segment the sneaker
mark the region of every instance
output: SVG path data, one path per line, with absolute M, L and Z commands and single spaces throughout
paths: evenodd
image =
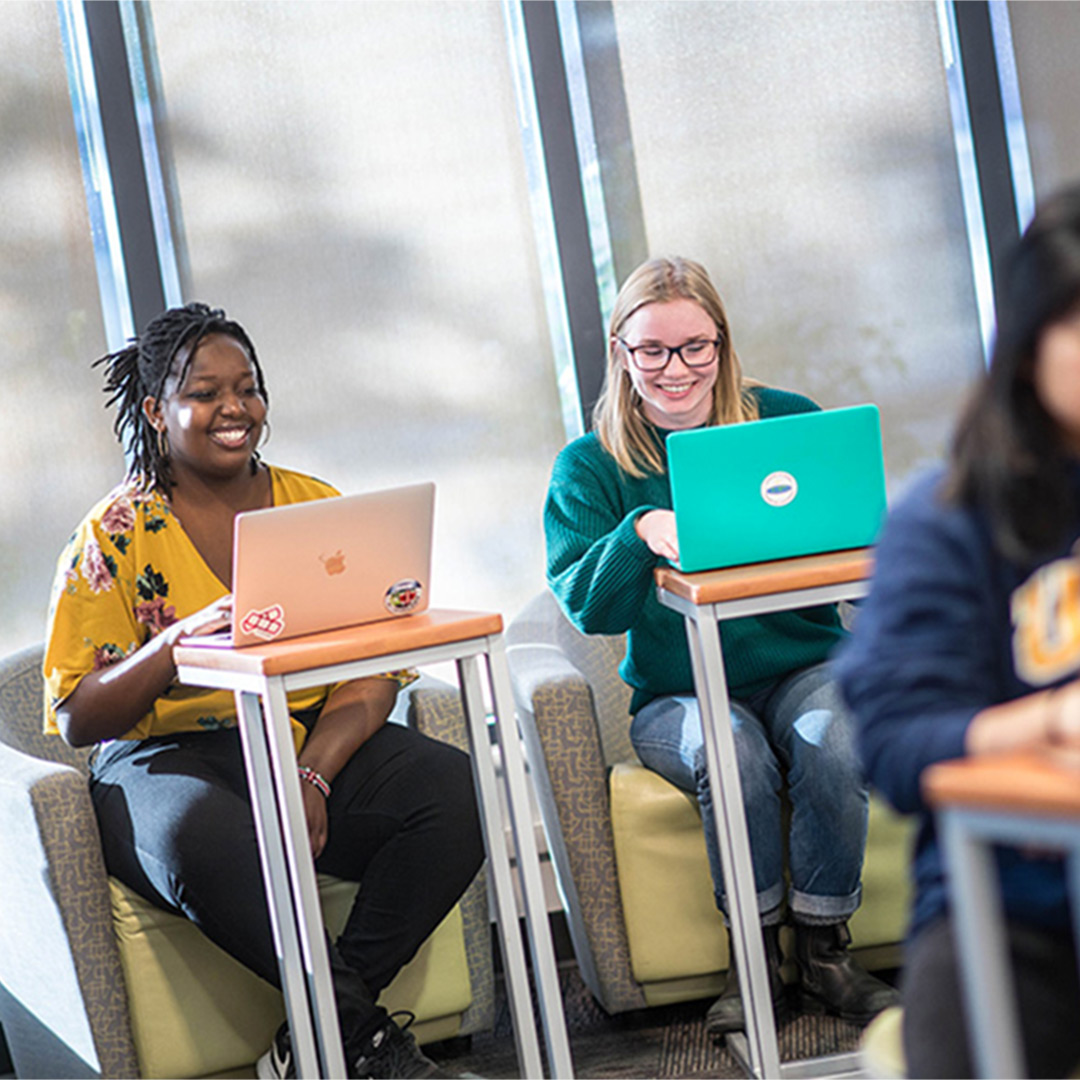
M 398 1012 L 387 1018 L 361 1045 L 359 1054 L 351 1062 L 350 1077 L 360 1080 L 397 1080 L 401 1078 L 448 1078 L 449 1074 L 442 1072 L 436 1064 L 421 1052 L 413 1035 L 407 1030 L 415 1018 L 410 1012 Z M 399 1016 L 407 1017 L 403 1026 L 399 1026 L 395 1019 Z
M 279 1028 L 269 1049 L 257 1062 L 256 1070 L 259 1080 L 291 1080 L 296 1077 L 295 1063 L 292 1052 L 291 1039 L 287 1023 L 283 1023 Z

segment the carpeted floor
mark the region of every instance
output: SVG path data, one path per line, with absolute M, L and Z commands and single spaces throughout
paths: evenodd
M 704 1030 L 704 1014 L 709 1002 L 700 1001 L 609 1016 L 598 1006 L 571 963 L 560 968 L 564 1007 L 576 1076 L 583 1080 L 609 1078 L 733 1078 L 746 1076 L 735 1058 L 727 1049 L 714 1045 Z M 432 1044 L 424 1050 L 450 1074 L 498 1080 L 520 1077 L 509 1014 L 504 997 L 494 1032 L 473 1035 L 467 1048 L 452 1044 Z M 782 1061 L 856 1050 L 861 1028 L 830 1017 L 796 1016 L 781 1025 L 779 1035 Z

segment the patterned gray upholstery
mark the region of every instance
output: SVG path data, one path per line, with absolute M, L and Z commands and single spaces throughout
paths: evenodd
M 85 776 L 86 754 L 42 733 L 42 648 L 34 645 L 0 662 L 0 996 L 0 1016 L 18 1076 L 40 1077 L 138 1077 L 138 1067 L 129 1024 L 126 992 L 112 926 L 110 899 L 95 815 L 91 806 Z
M 618 883 L 607 772 L 617 762 L 637 760 L 629 740 L 628 711 L 630 692 L 616 672 L 625 651 L 624 637 L 584 636 L 566 620 L 552 594 L 546 591 L 536 596 L 512 622 L 507 632 L 508 659 L 519 718 L 551 854 L 566 902 L 569 928 L 578 964 L 587 985 L 607 1011 L 615 1013 L 646 1006 L 645 997 L 631 970 L 630 953 Z

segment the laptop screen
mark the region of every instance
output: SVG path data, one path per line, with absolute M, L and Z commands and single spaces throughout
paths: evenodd
M 667 438 L 670 479 L 680 554 L 680 570 L 691 572 L 865 546 L 875 541 L 887 505 L 879 411 L 875 405 L 862 405 L 677 432 Z

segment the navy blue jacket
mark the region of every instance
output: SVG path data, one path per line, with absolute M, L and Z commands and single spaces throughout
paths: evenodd
M 1080 616 L 1074 605 L 1080 593 L 1080 561 L 1070 550 L 1080 527 L 1073 531 L 1070 542 L 1037 563 L 1022 567 L 1006 561 L 994 548 L 986 520 L 977 511 L 945 504 L 940 497 L 941 470 L 919 479 L 890 512 L 879 541 L 871 593 L 858 611 L 853 636 L 837 657 L 838 679 L 857 722 L 859 746 L 867 779 L 901 812 L 919 815 L 920 823 L 913 863 L 916 892 L 911 929 L 913 935 L 946 910 L 942 862 L 931 814 L 922 800 L 919 784 L 923 770 L 934 762 L 963 756 L 966 727 L 981 709 L 1069 680 L 1080 670 Z M 1006 849 L 998 853 L 1006 908 L 1011 917 L 1044 926 L 1066 926 L 1068 918 L 1062 862 Z M 1071 616 L 1066 603 L 1071 592 L 1074 603 Z

